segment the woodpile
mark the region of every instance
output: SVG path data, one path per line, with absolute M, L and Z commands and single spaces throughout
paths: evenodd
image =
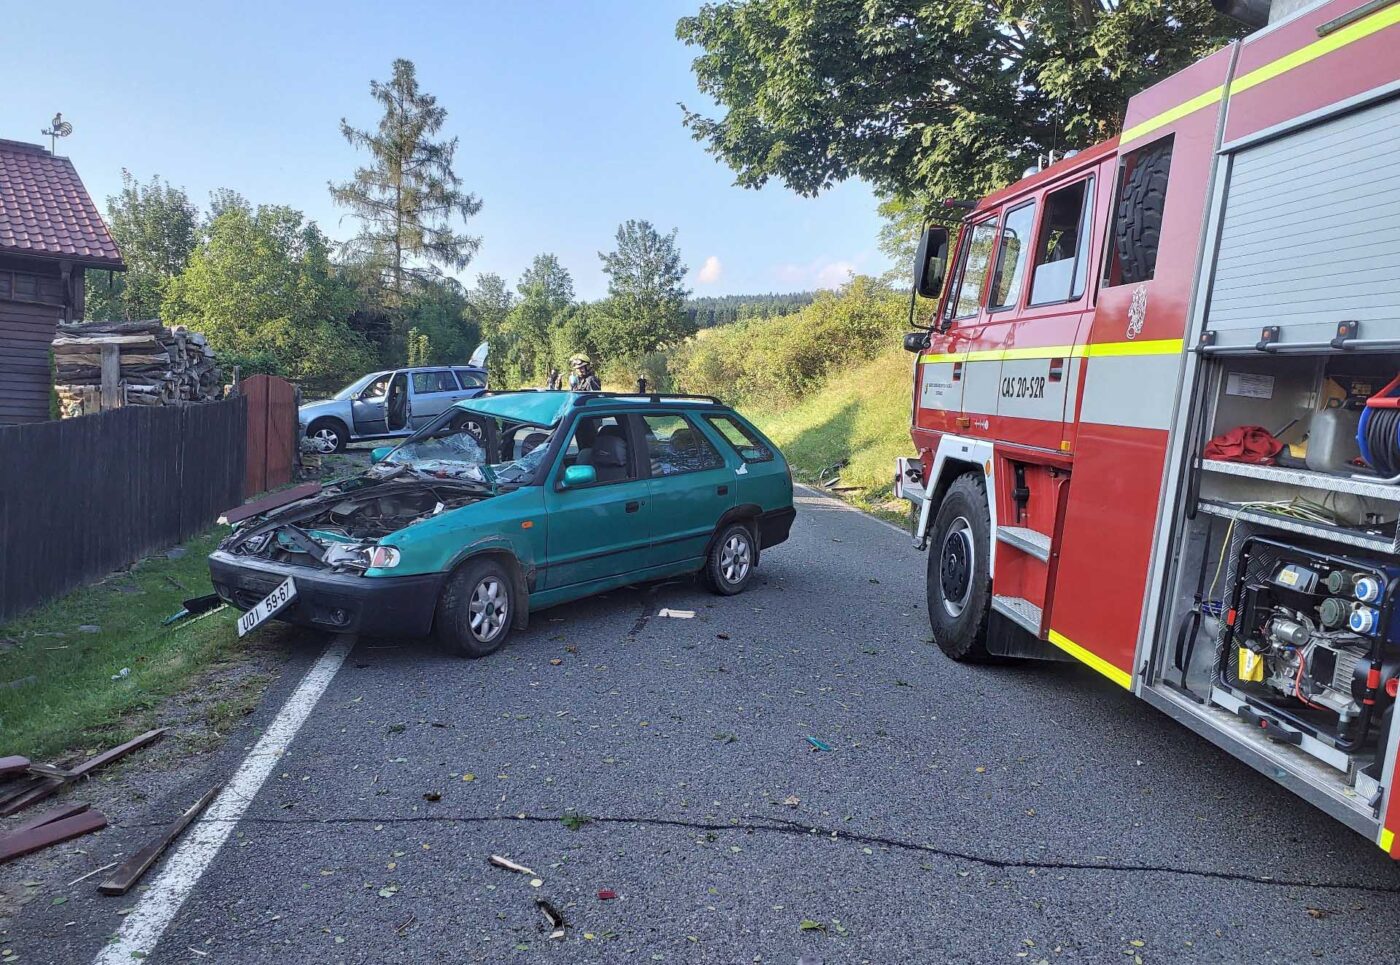
M 125 405 L 165 405 L 212 401 L 222 397 L 223 387 L 215 355 L 202 335 L 179 326 L 166 327 L 158 320 L 60 324 L 52 345 L 55 367 L 55 386 L 62 417 L 67 418 Z

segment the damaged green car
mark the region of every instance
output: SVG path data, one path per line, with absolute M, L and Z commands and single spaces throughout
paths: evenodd
M 242 610 L 240 634 L 269 618 L 334 632 L 389 636 L 436 636 L 459 654 L 478 658 L 494 651 L 537 610 L 621 586 L 697 572 L 717 594 L 738 594 L 750 583 L 762 552 L 786 540 L 795 515 L 790 469 L 778 449 L 736 411 L 709 397 L 552 392 L 498 393 L 460 402 L 395 448 L 376 449 L 369 471 L 242 522 L 210 557 L 211 578 L 218 595 Z

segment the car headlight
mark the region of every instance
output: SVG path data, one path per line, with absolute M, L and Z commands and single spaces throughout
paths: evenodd
M 387 569 L 397 566 L 401 557 L 399 550 L 391 546 L 375 546 L 370 549 L 369 558 L 369 564 L 371 568 Z

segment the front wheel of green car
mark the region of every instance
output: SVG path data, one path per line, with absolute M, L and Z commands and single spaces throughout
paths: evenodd
M 507 569 L 493 558 L 466 563 L 451 575 L 438 603 L 435 624 L 437 637 L 452 651 L 462 656 L 476 658 L 487 656 L 501 647 L 510 635 L 515 605 L 513 581 Z
M 734 595 L 743 591 L 751 580 L 757 563 L 757 552 L 751 528 L 743 524 L 735 523 L 726 527 L 712 545 L 704 572 L 705 580 L 711 589 L 722 595 Z

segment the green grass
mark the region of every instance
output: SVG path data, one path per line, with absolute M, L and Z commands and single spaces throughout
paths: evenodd
M 822 388 L 789 407 L 766 411 L 753 403 L 740 408 L 785 452 L 799 481 L 816 484 L 819 471 L 844 459 L 849 464 L 840 471 L 840 486 L 856 486 L 857 490 L 839 494 L 858 507 L 902 524 L 907 504 L 894 500 L 892 490 L 895 457 L 913 453 L 909 432 L 912 380 L 910 356 L 897 348 L 869 362 L 834 375 Z
M 163 628 L 161 620 L 180 609 L 182 600 L 211 592 L 206 557 L 221 536 L 222 529 L 205 533 L 185 544 L 186 554 L 175 560 L 158 554 L 99 583 L 75 591 L 0 628 L 0 754 L 21 754 L 34 759 L 50 759 L 67 751 L 97 747 L 119 742 L 145 729 L 147 712 L 160 705 L 166 696 L 180 692 L 212 665 L 241 652 L 234 627 L 235 613 L 230 608 Z M 245 708 L 240 701 L 238 708 L 215 705 L 222 722 Z M 112 680 L 123 668 L 131 668 L 129 677 Z M 96 633 L 79 630 L 84 625 L 101 627 Z M 5 686 L 32 677 L 32 682 Z

